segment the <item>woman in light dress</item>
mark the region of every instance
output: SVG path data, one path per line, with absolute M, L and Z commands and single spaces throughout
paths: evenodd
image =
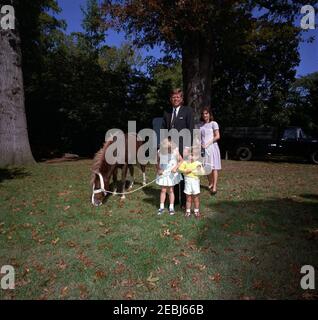
M 217 193 L 218 171 L 222 169 L 220 151 L 219 147 L 217 142 L 220 138 L 219 126 L 217 122 L 215 122 L 211 109 L 208 107 L 204 107 L 201 111 L 201 119 L 202 123 L 200 125 L 201 139 L 202 147 L 204 151 L 204 159 L 205 165 L 211 166 L 212 172 L 208 175 L 209 187 L 212 195 L 215 195 Z

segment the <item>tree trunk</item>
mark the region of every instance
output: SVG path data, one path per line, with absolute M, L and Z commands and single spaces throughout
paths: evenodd
M 200 121 L 200 109 L 205 106 L 211 106 L 211 92 L 212 62 L 213 56 L 211 40 L 202 37 L 198 34 L 187 35 L 184 41 L 182 51 L 182 60 L 183 78 L 185 97 L 185 103 L 194 109 L 195 124 Z
M 28 136 L 24 100 L 24 92 L 22 70 L 22 61 L 19 34 L 17 30 L 2 30 L 0 27 L 0 166 L 17 165 L 23 165 L 35 162 L 31 152 Z

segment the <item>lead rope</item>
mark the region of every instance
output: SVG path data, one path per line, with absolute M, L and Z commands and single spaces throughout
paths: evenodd
M 123 195 L 127 195 L 132 194 L 154 183 L 159 177 L 156 178 L 148 183 L 134 190 L 121 193 L 117 192 L 113 192 L 111 191 L 105 190 L 104 186 L 104 182 L 103 178 L 101 174 L 97 172 L 93 172 L 99 176 L 101 187 L 100 189 L 95 190 L 95 183 L 93 186 L 92 202 L 94 205 L 94 195 L 100 193 L 104 193 L 104 195 L 110 194 Z M 162 176 L 160 176 L 160 177 L 165 176 L 167 176 L 171 174 L 171 171 L 167 171 L 169 172 L 164 172 Z

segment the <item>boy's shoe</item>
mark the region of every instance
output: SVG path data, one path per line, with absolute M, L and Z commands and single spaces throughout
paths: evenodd
M 170 209 L 169 210 L 169 215 L 171 216 L 175 215 L 175 211 Z
M 162 215 L 164 213 L 164 209 L 158 209 L 157 215 Z

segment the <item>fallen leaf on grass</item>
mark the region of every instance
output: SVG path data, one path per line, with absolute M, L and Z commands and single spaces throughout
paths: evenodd
M 99 270 L 95 272 L 95 278 L 96 280 L 101 279 L 102 279 L 106 278 L 107 274 L 105 271 Z
M 219 273 L 214 274 L 216 275 L 210 276 L 209 275 L 209 279 L 218 283 L 220 282 L 221 278 L 221 274 Z
M 77 259 L 78 259 L 87 267 L 91 267 L 93 266 L 93 262 L 86 256 L 85 257 L 84 253 L 80 252 L 82 253 L 80 253 L 77 255 Z
M 245 255 L 243 255 L 239 257 L 241 261 L 249 261 L 249 257 Z
M 264 282 L 261 280 L 255 280 L 253 283 L 253 289 L 258 290 L 260 290 L 264 288 Z
M 133 291 L 129 291 L 124 294 L 124 299 L 128 300 L 132 300 L 135 296 L 135 293 Z
M 25 266 L 24 271 L 22 275 L 23 278 L 25 276 L 30 272 L 30 268 L 26 267 Z
M 231 277 L 231 282 L 232 282 L 237 286 L 240 288 L 244 287 L 243 286 L 243 280 L 239 278 L 233 277 Z
M 84 300 L 87 299 L 88 295 L 88 290 L 84 285 L 80 284 L 78 287 L 80 291 L 80 299 Z
M 318 294 L 307 292 L 306 292 L 302 294 L 302 298 L 305 300 L 317 300 L 318 298 Z
M 174 279 L 169 282 L 171 288 L 175 290 L 176 291 L 180 290 L 179 285 L 180 287 L 180 280 L 178 279 Z
M 190 241 L 187 245 L 189 249 L 191 249 L 193 251 L 197 251 L 198 250 L 196 244 L 194 242 Z
M 159 278 L 157 277 L 153 277 L 153 273 L 150 273 L 150 275 L 147 279 L 148 282 L 155 282 L 159 281 Z
M 26 223 L 22 225 L 22 227 L 27 229 L 32 227 L 33 225 L 29 223 Z
M 69 210 L 71 207 L 72 206 L 67 205 L 69 206 L 66 206 L 62 209 L 65 211 Z
M 196 268 L 200 271 L 204 271 L 207 267 L 206 265 L 198 264 L 196 264 L 195 267 Z
M 67 243 L 68 247 L 73 248 L 77 246 L 75 242 L 72 241 L 68 241 Z
M 34 265 L 34 267 L 37 271 L 38 272 L 42 274 L 45 274 L 46 272 L 46 268 L 45 270 L 44 266 L 39 263 L 36 262 Z
M 134 280 L 130 279 L 125 279 L 121 281 L 121 286 L 126 287 L 132 287 L 136 285 L 138 283 Z
M 190 257 L 190 254 L 186 253 L 185 251 L 181 251 L 179 255 L 181 257 Z
M 68 265 L 63 261 L 65 260 L 60 260 L 57 264 L 58 269 L 61 270 L 65 270 L 66 269 Z
M 61 228 L 65 227 L 65 224 L 62 220 L 60 223 L 59 221 L 58 227 Z
M 68 195 L 72 192 L 70 191 L 66 190 L 68 191 L 60 192 L 57 194 L 59 197 L 64 197 L 62 196 Z
M 166 237 L 170 236 L 170 231 L 171 230 L 167 229 L 163 231 L 163 236 Z
M 104 228 L 102 232 L 105 236 L 106 235 L 110 233 L 111 231 L 111 229 L 109 228 Z
M 159 277 L 154 277 L 152 272 L 151 274 L 150 272 L 150 276 L 147 279 L 147 283 L 150 287 L 154 287 L 158 284 L 155 284 L 159 281 Z
M 240 300 L 255 300 L 255 297 L 251 296 L 252 297 L 246 296 L 242 296 L 241 295 Z
M 52 245 L 56 245 L 58 243 L 60 239 L 59 238 L 55 238 L 57 239 L 51 241 Z
M 172 259 L 175 265 L 179 265 L 180 263 L 180 262 L 177 258 L 173 257 L 173 259 Z
M 121 274 L 126 270 L 126 266 L 122 263 L 120 262 L 116 262 L 116 267 L 115 267 L 113 272 L 116 274 Z
M 61 289 L 61 297 L 64 298 L 68 293 L 69 289 L 67 286 Z
M 183 235 L 177 234 L 176 233 L 173 237 L 175 241 L 180 241 L 183 237 Z

